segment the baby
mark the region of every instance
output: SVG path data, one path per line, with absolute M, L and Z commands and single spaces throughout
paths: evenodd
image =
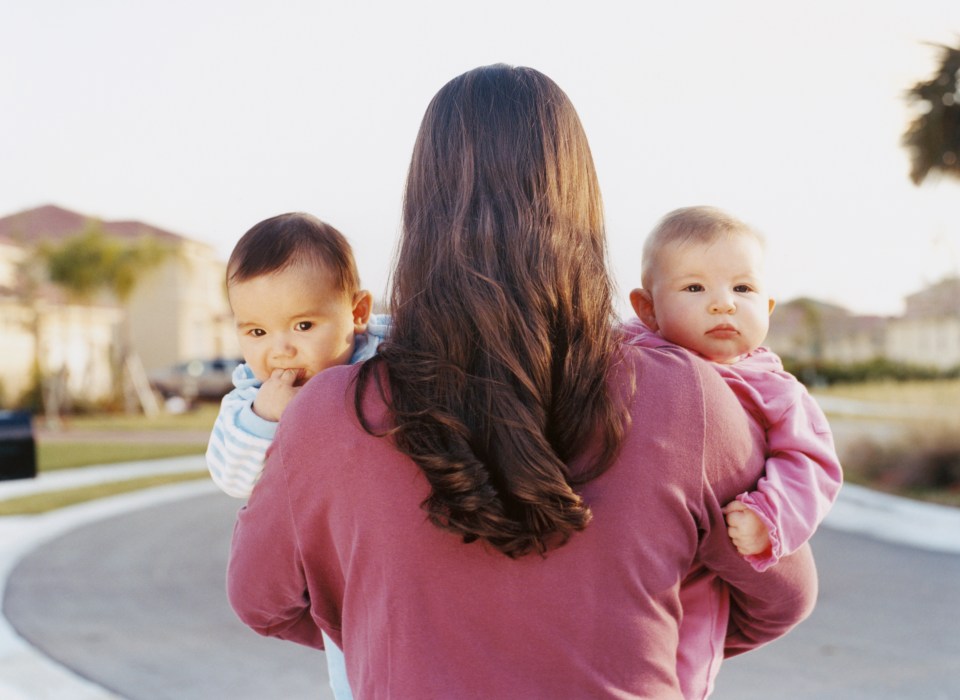
M 212 480 L 227 494 L 239 498 L 249 497 L 263 469 L 265 457 L 285 408 L 309 379 L 330 366 L 359 362 L 372 356 L 388 331 L 388 317 L 371 317 L 372 295 L 361 288 L 352 250 L 344 236 L 333 227 L 307 214 L 290 212 L 255 224 L 237 243 L 227 264 L 227 293 L 235 319 L 239 343 L 245 361 L 233 374 L 235 389 L 223 398 L 205 456 Z M 330 639 L 324 639 L 331 685 L 338 700 L 351 697 L 341 651 Z
M 742 494 L 724 508 L 730 540 L 753 567 L 761 572 L 801 547 L 811 536 L 837 497 L 843 478 L 827 419 L 801 383 L 785 371 L 778 356 L 761 346 L 769 327 L 769 316 L 775 306 L 763 284 L 763 242 L 759 234 L 744 223 L 713 207 L 693 207 L 675 210 L 664 217 L 645 242 L 641 274 L 642 288 L 631 291 L 630 298 L 638 317 L 623 326 L 632 343 L 649 347 L 680 346 L 710 361 L 765 432 L 767 441 L 765 472 L 755 491 Z M 684 614 L 681 626 L 678 670 L 685 698 L 702 698 L 710 695 L 721 658 L 729 601 L 719 581 L 694 570 L 681 591 Z

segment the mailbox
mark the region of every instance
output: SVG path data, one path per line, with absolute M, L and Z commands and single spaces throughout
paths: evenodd
M 0 411 L 0 480 L 32 478 L 36 477 L 36 450 L 32 424 L 32 416 L 29 412 L 21 411 Z

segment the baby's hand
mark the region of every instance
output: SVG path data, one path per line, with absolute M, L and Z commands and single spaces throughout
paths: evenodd
M 253 408 L 255 414 L 266 420 L 278 422 L 284 410 L 301 388 L 294 385 L 301 373 L 296 370 L 288 369 L 276 369 L 266 381 L 264 381 L 254 401 Z
M 739 501 L 733 501 L 722 509 L 728 528 L 728 535 L 739 553 L 744 556 L 761 554 L 767 551 L 771 546 L 767 527 L 755 513 Z

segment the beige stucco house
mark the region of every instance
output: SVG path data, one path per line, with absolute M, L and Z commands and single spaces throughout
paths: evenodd
M 853 363 L 867 361 L 883 356 L 885 351 L 885 329 L 886 319 L 878 316 L 855 316 L 842 307 L 810 299 L 803 298 L 776 305 L 771 317 L 770 328 L 765 344 L 779 354 L 801 362 L 824 361 L 839 363 Z
M 113 386 L 112 359 L 127 338 L 134 356 L 146 371 L 188 360 L 238 355 L 223 283 L 225 263 L 219 259 L 212 247 L 151 225 L 133 221 L 96 221 L 108 236 L 129 239 L 150 235 L 172 251 L 157 268 L 145 270 L 129 298 L 124 301 L 105 295 L 81 304 L 68 298 L 64 292 L 35 275 L 32 283 L 22 275 L 23 265 L 37 245 L 45 241 L 55 244 L 81 232 L 91 223 L 91 217 L 54 206 L 44 206 L 0 218 L 0 331 L 4 360 L 0 365 L 0 406 L 9 405 L 31 385 L 35 360 L 43 376 L 63 376 L 70 395 L 93 402 L 110 394 Z
M 781 355 L 803 362 L 816 360 L 834 363 L 856 363 L 881 358 L 916 366 L 945 370 L 960 366 L 960 277 L 948 277 L 905 298 L 906 309 L 902 317 L 856 316 L 843 308 L 809 299 L 794 300 L 775 307 L 766 344 Z
M 943 369 L 960 366 L 960 277 L 950 277 L 909 296 L 905 299 L 906 311 L 902 317 L 891 320 L 887 332 L 887 354 L 890 359 Z

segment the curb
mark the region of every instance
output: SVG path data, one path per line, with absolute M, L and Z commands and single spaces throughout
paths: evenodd
M 841 489 L 840 496 L 822 524 L 828 528 L 865 535 L 879 540 L 921 549 L 956 554 L 960 554 L 960 509 L 942 505 L 911 500 L 878 492 L 853 484 L 844 484 Z

